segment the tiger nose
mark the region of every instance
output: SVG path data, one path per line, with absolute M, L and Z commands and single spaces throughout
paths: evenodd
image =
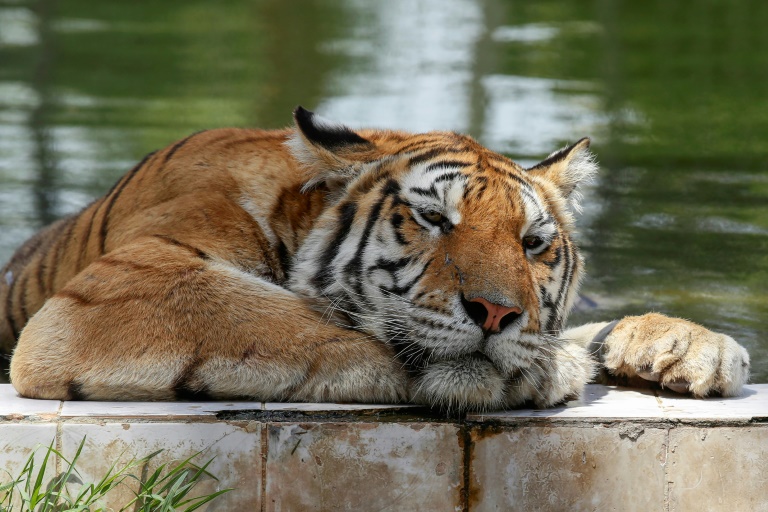
M 475 323 L 481 327 L 486 334 L 491 333 L 497 333 L 501 331 L 510 324 L 517 320 L 522 314 L 522 309 L 519 307 L 509 307 L 492 303 L 481 297 L 474 298 L 470 300 L 466 300 L 462 295 L 462 303 L 468 315 Z

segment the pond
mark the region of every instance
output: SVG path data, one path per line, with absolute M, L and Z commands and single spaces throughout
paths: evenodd
M 354 126 L 415 130 L 446 129 L 465 132 L 522 163 L 533 163 L 567 142 L 589 135 L 602 166 L 600 178 L 588 191 L 585 211 L 579 220 L 581 245 L 589 262 L 582 303 L 571 323 L 654 310 L 691 319 L 731 335 L 749 347 L 753 360 L 753 382 L 768 382 L 768 30 L 768 4 L 762 0 L 720 0 L 665 2 L 598 1 L 409 0 L 205 1 L 121 2 L 0 0 L 0 261 L 5 262 L 20 243 L 47 222 L 75 212 L 108 189 L 113 182 L 145 154 L 199 129 L 221 126 L 283 127 L 290 123 L 292 109 L 299 104 Z

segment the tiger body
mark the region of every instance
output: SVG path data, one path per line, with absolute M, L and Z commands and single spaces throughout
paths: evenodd
M 46 228 L 20 248 L 2 272 L 0 283 L 0 349 L 13 350 L 11 381 L 22 396 L 53 399 L 144 400 L 248 398 L 258 400 L 416 402 L 446 409 L 490 410 L 527 403 L 548 407 L 577 394 L 599 367 L 615 375 L 638 376 L 702 396 L 711 393 L 737 395 L 748 377 L 749 361 L 746 351 L 730 338 L 685 321 L 653 314 L 563 330 L 581 280 L 583 263 L 571 237 L 579 187 L 597 171 L 585 138 L 527 170 L 460 134 L 441 132 L 418 134 L 379 130 L 349 130 L 298 108 L 295 129 L 272 131 L 223 129 L 200 132 L 145 158 L 105 195 L 78 214 Z

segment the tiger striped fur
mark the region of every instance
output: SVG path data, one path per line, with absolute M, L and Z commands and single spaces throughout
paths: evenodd
M 599 367 L 614 375 L 637 376 L 695 395 L 738 394 L 748 377 L 749 355 L 733 339 L 685 321 L 653 314 L 563 331 L 583 274 L 583 262 L 572 239 L 573 212 L 579 210 L 579 187 L 598 170 L 585 138 L 527 170 L 464 135 L 442 132 L 418 134 L 379 130 L 352 130 L 297 108 L 295 129 L 276 131 L 221 129 L 197 133 L 146 157 L 101 198 L 76 215 L 49 226 L 22 246 L 3 270 L 0 291 L 0 349 L 13 352 L 10 380 L 22 396 L 51 399 L 144 400 L 248 398 L 258 400 L 415 402 L 450 410 L 492 410 L 530 402 L 543 408 L 577 395 Z

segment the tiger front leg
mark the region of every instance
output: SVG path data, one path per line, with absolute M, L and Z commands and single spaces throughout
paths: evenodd
M 729 336 L 709 330 L 695 323 L 654 313 L 638 316 L 631 316 L 612 323 L 591 324 L 567 331 L 565 335 L 581 339 L 584 344 L 590 344 L 590 350 L 598 356 L 605 370 L 611 375 L 623 377 L 638 377 L 650 381 L 657 382 L 666 388 L 683 393 L 689 392 L 698 398 L 715 394 L 723 396 L 739 396 L 749 377 L 750 360 L 746 350 Z

